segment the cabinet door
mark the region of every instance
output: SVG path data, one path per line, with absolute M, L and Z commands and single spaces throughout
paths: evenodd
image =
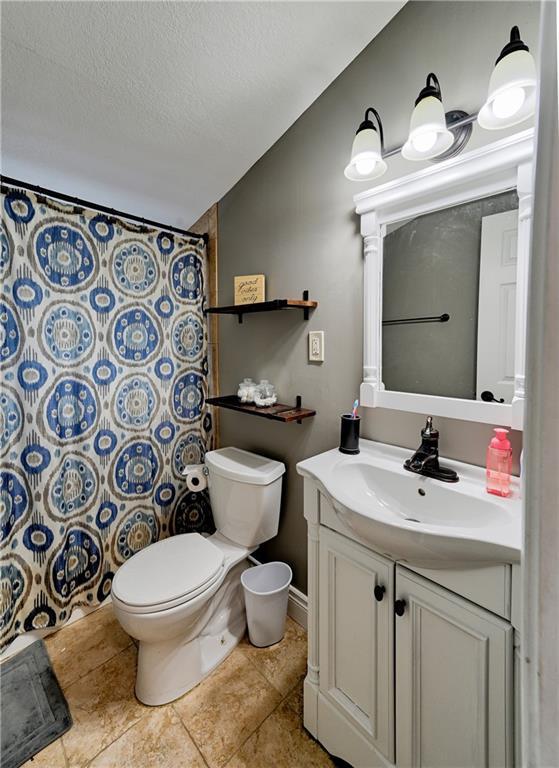
M 389 560 L 373 554 L 365 548 L 328 529 L 320 527 L 319 646 L 320 692 L 353 723 L 375 748 L 393 762 L 394 751 L 393 714 L 394 702 L 393 647 L 393 590 L 394 566 Z M 384 587 L 385 592 L 375 596 L 375 587 Z
M 397 766 L 417 768 L 495 768 L 512 765 L 513 702 L 512 689 L 513 638 L 511 625 L 492 614 L 398 566 L 396 570 L 396 598 L 405 602 L 405 607 L 397 603 L 396 608 L 404 610 L 403 615 L 396 615 L 396 748 Z

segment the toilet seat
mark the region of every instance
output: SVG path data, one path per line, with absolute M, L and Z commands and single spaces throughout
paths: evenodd
M 154 543 L 137 553 L 120 567 L 114 577 L 112 585 L 112 594 L 122 605 L 125 610 L 134 613 L 152 613 L 165 610 L 185 603 L 210 589 L 221 578 L 224 568 L 224 553 L 209 540 L 196 533 L 177 535 Z

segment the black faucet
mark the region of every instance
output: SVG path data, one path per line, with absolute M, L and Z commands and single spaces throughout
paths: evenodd
M 439 466 L 439 452 L 438 448 L 439 440 L 439 431 L 433 427 L 432 417 L 428 416 L 425 427 L 421 430 L 421 445 L 415 452 L 411 458 L 406 460 L 403 465 L 406 470 L 445 482 L 457 482 L 459 479 L 458 475 L 453 469 Z

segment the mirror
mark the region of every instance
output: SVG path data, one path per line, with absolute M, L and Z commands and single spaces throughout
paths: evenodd
M 391 409 L 522 429 L 524 421 L 527 293 L 530 258 L 530 237 L 533 201 L 532 184 L 533 128 L 504 138 L 363 191 L 354 197 L 364 243 L 363 366 L 360 400 L 362 407 Z M 428 317 L 440 322 L 400 322 Z M 492 393 L 489 401 L 482 398 L 483 392 Z
M 518 196 L 515 189 L 388 224 L 383 239 L 382 298 L 382 380 L 385 390 L 510 404 L 514 397 L 518 211 Z

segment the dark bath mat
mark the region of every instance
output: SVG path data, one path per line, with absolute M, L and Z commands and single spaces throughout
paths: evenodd
M 0 763 L 3 768 L 17 768 L 47 746 L 71 727 L 72 721 L 68 706 L 53 670 L 43 641 L 37 641 L 0 665 L 0 714 L 1 730 Z

